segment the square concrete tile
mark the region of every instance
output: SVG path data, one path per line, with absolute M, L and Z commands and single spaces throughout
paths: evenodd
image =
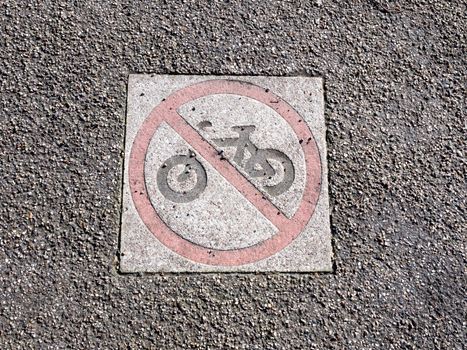
M 125 154 L 122 221 L 120 240 L 120 272 L 167 272 L 260 271 L 295 272 L 332 271 L 332 255 L 329 210 L 323 92 L 322 79 L 304 77 L 197 76 L 144 75 L 129 75 Z

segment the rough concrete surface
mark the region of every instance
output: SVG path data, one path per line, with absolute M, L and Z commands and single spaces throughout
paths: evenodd
M 466 6 L 464 1 L 296 1 L 186 1 L 122 2 L 4 1 L 0 2 L 0 160 L 1 164 L 0 241 L 0 339 L 1 349 L 39 348 L 280 349 L 462 349 L 466 342 L 465 281 L 465 138 Z M 126 86 L 128 73 L 299 75 L 323 76 L 325 83 L 332 224 L 336 261 L 334 274 L 119 275 L 116 271 L 117 259 Z

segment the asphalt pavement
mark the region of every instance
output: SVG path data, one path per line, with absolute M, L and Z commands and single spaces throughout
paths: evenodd
M 466 221 L 465 150 L 467 21 L 464 0 L 366 1 L 23 1 L 2 0 L 0 10 L 0 349 L 463 349 L 466 342 Z M 117 268 L 127 79 L 130 73 L 313 76 L 324 77 L 334 266 L 333 274 L 120 274 Z

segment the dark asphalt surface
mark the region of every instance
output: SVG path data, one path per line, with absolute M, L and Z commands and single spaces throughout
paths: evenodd
M 0 1 L 0 192 L 0 349 L 139 349 L 462 349 L 466 341 L 466 220 L 465 181 L 466 9 L 465 1 L 325 1 L 321 3 L 300 1 L 159 1 L 147 2 L 15 1 Z M 335 274 L 287 274 L 119 275 L 117 261 L 126 87 L 128 73 L 300 75 L 324 76 L 325 80 L 333 232 L 336 262 Z

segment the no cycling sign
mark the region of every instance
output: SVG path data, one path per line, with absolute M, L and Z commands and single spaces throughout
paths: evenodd
M 292 77 L 236 77 L 131 75 L 129 79 L 121 235 L 120 240 L 120 268 L 121 272 L 294 271 L 331 271 L 331 259 L 325 134 L 322 81 L 318 78 Z

